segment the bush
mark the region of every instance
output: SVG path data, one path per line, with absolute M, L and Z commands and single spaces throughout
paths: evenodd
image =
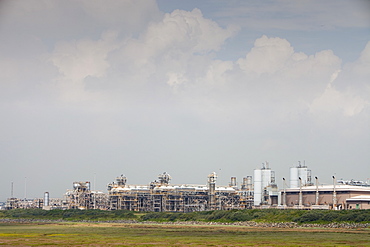
M 323 217 L 323 213 L 320 211 L 307 211 L 306 213 L 294 219 L 295 222 L 301 223 L 314 222 L 321 221 Z
M 245 212 L 241 211 L 238 211 L 231 213 L 228 217 L 229 220 L 234 221 L 248 221 L 252 220 L 252 217 Z
M 193 212 L 186 213 L 176 212 L 140 212 L 140 220 L 145 221 L 206 221 L 229 222 L 248 221 L 252 220 L 256 221 L 279 222 L 313 223 L 342 222 L 352 222 L 361 223 L 370 222 L 370 210 L 344 210 L 340 211 L 320 210 L 313 210 L 309 211 L 288 209 L 290 210 L 270 209 L 246 209 L 242 210 L 220 210 Z M 61 219 L 73 221 L 76 220 L 111 220 L 134 219 L 138 219 L 138 214 L 132 211 L 124 210 L 107 211 L 99 210 L 80 210 L 76 209 L 62 210 L 58 209 L 47 211 L 40 209 L 14 209 L 8 210 L 0 211 L 0 218 L 11 218 L 15 219 L 19 218 L 32 219 Z

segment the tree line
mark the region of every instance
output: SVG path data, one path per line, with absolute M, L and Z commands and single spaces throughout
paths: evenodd
M 285 222 L 308 223 L 322 223 L 322 224 L 334 222 L 370 223 L 370 210 L 343 210 L 339 211 L 327 210 L 298 210 L 290 209 L 286 210 L 274 209 L 256 209 L 234 210 L 225 210 L 205 211 L 184 213 L 176 212 L 136 212 L 124 210 L 105 211 L 101 210 L 81 210 L 75 209 L 63 210 L 57 209 L 48 211 L 40 209 L 14 209 L 10 210 L 0 211 L 0 218 L 17 219 L 44 219 L 55 220 L 78 221 L 84 220 L 91 221 L 133 220 L 140 221 L 156 221 L 160 222 L 189 221 L 218 222 L 240 222 L 245 221 L 268 222 Z

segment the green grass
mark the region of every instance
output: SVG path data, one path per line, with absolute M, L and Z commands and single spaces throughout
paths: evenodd
M 327 223 L 336 222 L 370 223 L 370 210 L 342 210 L 338 211 L 326 210 L 297 210 L 291 209 L 287 210 L 273 209 L 258 209 L 236 210 L 224 210 L 206 211 L 185 213 L 161 212 L 136 212 L 124 210 L 107 211 L 97 210 L 80 210 L 76 209 L 64 210 L 53 210 L 47 211 L 40 209 L 14 209 L 0 211 L 0 218 L 17 219 L 47 219 L 51 220 L 60 219 L 67 221 L 79 221 L 83 220 L 94 221 L 125 220 L 152 221 L 157 221 L 161 222 L 170 221 L 195 221 L 218 222 L 237 222 L 246 221 L 269 222 L 285 222 L 310 223 L 319 223 L 323 224 Z
M 0 224 L 0 245 L 13 246 L 38 246 L 42 245 L 65 246 L 70 246 L 74 245 L 83 246 L 174 246 L 370 246 L 370 229 L 324 229 L 302 228 L 289 229 L 267 228 L 259 228 L 228 226 L 158 225 L 142 224 L 94 223 L 80 223 L 38 224 Z

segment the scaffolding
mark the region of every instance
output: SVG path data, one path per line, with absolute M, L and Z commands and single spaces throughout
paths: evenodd
M 44 198 L 24 199 L 23 199 L 12 197 L 13 198 L 8 198 L 5 204 L 5 209 L 9 210 L 14 209 L 24 209 L 39 208 L 43 208 L 45 200 Z M 60 209 L 64 209 L 66 208 L 65 203 L 61 198 L 51 198 L 49 201 L 50 209 L 56 209 L 56 208 Z
M 107 210 L 107 196 L 104 192 L 94 190 L 90 190 L 90 182 L 73 182 L 73 190 L 67 190 L 65 197 L 66 204 L 68 209 L 96 209 Z
M 115 182 L 108 184 L 108 209 L 113 210 L 151 211 L 156 212 L 189 212 L 209 210 L 224 210 L 246 208 L 245 204 L 244 194 L 239 192 L 235 186 L 231 187 L 216 187 L 216 181 L 217 177 L 216 173 L 211 173 L 208 177 L 208 185 L 170 185 L 171 176 L 165 172 L 158 175 L 158 180 L 153 181 L 148 185 L 126 185 L 127 179 L 124 175 L 117 177 Z

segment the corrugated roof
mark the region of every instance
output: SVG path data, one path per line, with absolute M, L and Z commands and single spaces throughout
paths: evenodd
M 370 187 L 361 186 L 345 185 L 336 185 L 335 187 L 336 191 L 354 191 L 369 192 L 370 194 Z M 319 185 L 318 188 L 319 191 L 332 191 L 334 190 L 333 185 Z M 302 189 L 303 192 L 308 191 L 316 191 L 316 186 L 303 186 Z M 286 191 L 289 192 L 295 192 L 301 190 L 298 188 L 287 188 Z

